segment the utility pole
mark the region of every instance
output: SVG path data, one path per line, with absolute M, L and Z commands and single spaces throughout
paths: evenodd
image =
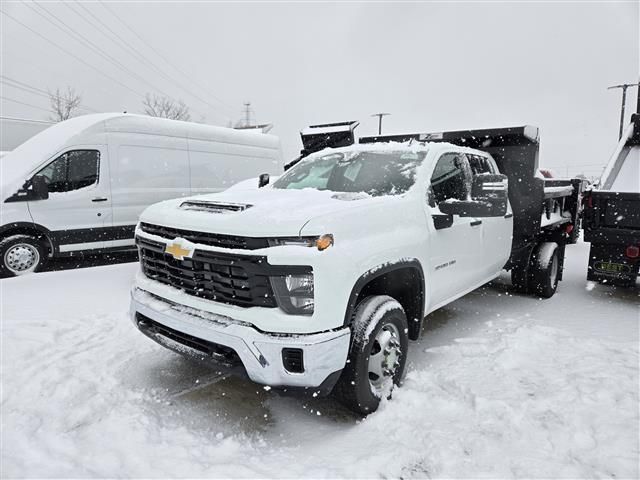
M 247 127 L 251 126 L 251 121 L 250 117 L 251 113 L 251 109 L 250 108 L 251 104 L 250 102 L 246 102 L 244 103 L 245 109 L 245 125 L 243 126 Z
M 389 113 L 377 113 L 370 116 L 374 117 L 378 116 L 378 135 L 381 135 L 382 131 L 382 118 L 385 116 L 392 115 Z
M 607 88 L 610 89 L 622 88 L 622 100 L 621 111 L 619 131 L 619 141 L 622 137 L 624 128 L 624 120 L 625 112 L 626 98 L 627 88 L 637 86 L 640 84 L 623 84 L 619 85 L 615 85 Z

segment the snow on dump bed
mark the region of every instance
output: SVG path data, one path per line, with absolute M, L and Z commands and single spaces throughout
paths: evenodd
M 640 193 L 640 146 L 626 147 L 622 152 L 624 156 L 620 169 L 613 182 L 610 189 L 611 191 L 620 192 Z
M 280 393 L 186 360 L 159 346 L 137 332 L 127 317 L 129 286 L 138 265 L 130 264 L 42 274 L 0 281 L 1 301 L 2 448 L 0 461 L 1 477 L 174 477 L 453 478 L 591 478 L 638 478 L 639 433 L 638 402 L 638 291 L 585 283 L 588 245 L 568 246 L 565 278 L 554 298 L 546 300 L 512 294 L 502 283 L 479 290 L 430 315 L 421 340 L 410 344 L 410 365 L 405 385 L 377 412 L 361 421 L 331 400 Z

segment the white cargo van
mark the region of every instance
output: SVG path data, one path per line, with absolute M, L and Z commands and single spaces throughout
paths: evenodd
M 0 275 L 5 276 L 19 275 L 39 270 L 48 257 L 112 250 L 134 249 L 134 231 L 139 215 L 145 207 L 163 200 L 200 193 L 219 192 L 238 182 L 263 173 L 276 174 L 282 171 L 282 157 L 278 138 L 271 135 L 131 114 L 110 113 L 77 117 L 55 125 L 33 137 L 0 160 Z

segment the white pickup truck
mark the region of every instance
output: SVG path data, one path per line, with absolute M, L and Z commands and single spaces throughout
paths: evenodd
M 561 277 L 565 243 L 573 220 L 564 200 L 572 195 L 572 187 L 552 187 L 545 197 L 543 180 L 536 178 L 538 142 L 537 128 L 522 127 L 497 131 L 453 132 L 438 135 L 359 139 L 361 143 L 309 154 L 272 184 L 252 189 L 233 188 L 224 192 L 161 202 L 145 210 L 135 231 L 141 266 L 132 290 L 131 317 L 138 329 L 157 342 L 183 354 L 225 363 L 240 362 L 251 380 L 274 387 L 301 387 L 324 393 L 331 392 L 352 410 L 365 414 L 376 409 L 381 398 L 402 380 L 409 351 L 409 341 L 419 337 L 425 315 L 496 278 L 505 267 L 512 269 L 516 285 L 545 297 L 552 296 Z M 522 185 L 514 198 L 522 215 L 514 215 L 506 193 L 513 182 Z M 480 139 L 483 150 L 460 145 Z M 514 222 L 524 222 L 515 236 Z M 512 162 L 503 175 L 500 165 Z M 530 210 L 536 213 L 531 227 Z

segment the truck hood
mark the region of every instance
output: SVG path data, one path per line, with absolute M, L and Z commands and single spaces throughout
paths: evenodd
M 312 219 L 353 210 L 376 208 L 385 197 L 373 197 L 360 193 L 339 193 L 312 189 L 294 190 L 275 189 L 268 187 L 257 190 L 229 190 L 218 193 L 188 197 L 166 201 L 151 206 L 142 213 L 139 221 L 143 222 L 189 230 L 232 235 L 255 237 L 298 236 L 303 226 Z

